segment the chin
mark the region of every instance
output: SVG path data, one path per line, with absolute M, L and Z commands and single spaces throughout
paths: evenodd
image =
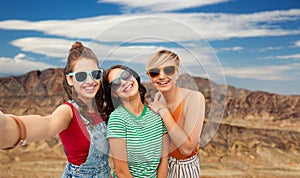
M 161 92 L 165 92 L 170 91 L 171 88 L 169 87 L 157 87 L 156 89 Z

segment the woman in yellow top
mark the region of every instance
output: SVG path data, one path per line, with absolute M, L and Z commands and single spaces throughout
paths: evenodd
M 175 85 L 178 78 L 178 70 L 180 63 L 180 59 L 178 55 L 173 52 L 166 50 L 160 50 L 151 56 L 146 66 L 147 72 L 148 75 L 152 84 L 158 91 L 155 96 L 154 102 L 150 104 L 151 109 L 159 114 L 162 118 L 170 138 L 168 177 L 172 178 L 181 177 L 179 178 L 200 177 L 200 162 L 197 154 L 199 146 L 200 136 L 203 124 L 205 109 L 205 99 L 202 93 L 184 88 L 180 88 Z

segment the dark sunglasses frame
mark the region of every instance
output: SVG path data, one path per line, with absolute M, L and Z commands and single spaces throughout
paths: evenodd
M 111 90 L 117 91 L 121 86 L 121 80 L 127 81 L 131 79 L 133 76 L 133 75 L 130 71 L 126 70 L 124 70 L 118 77 L 113 80 L 108 85 L 109 88 L 111 88 Z M 124 74 L 125 74 L 128 73 L 128 75 L 124 76 Z
M 75 80 L 78 82 L 84 82 L 88 79 L 87 78 L 89 74 L 93 80 L 100 80 L 102 79 L 104 70 L 102 69 L 94 69 L 96 70 L 88 71 L 82 71 L 70 73 L 68 73 L 68 76 L 72 76 L 70 77 L 74 76 Z M 95 75 L 94 72 L 98 72 L 96 73 L 97 77 L 99 75 L 101 76 L 98 78 L 93 75 Z M 86 75 L 84 76 L 78 76 L 80 75 Z M 78 78 L 83 78 L 82 80 Z
M 177 66 L 173 65 L 171 66 L 166 66 L 158 68 L 152 68 L 147 71 L 147 75 L 148 75 L 152 78 L 158 77 L 160 74 L 162 70 L 166 75 L 173 75 L 176 71 L 178 68 Z M 173 69 L 170 71 L 168 71 L 169 68 Z

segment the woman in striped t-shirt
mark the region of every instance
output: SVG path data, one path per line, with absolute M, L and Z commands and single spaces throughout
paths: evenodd
M 102 85 L 105 92 L 105 99 L 107 104 L 104 110 L 107 117 L 109 117 L 107 136 L 109 140 L 114 166 L 114 177 L 123 177 L 127 178 L 136 177 L 145 177 L 150 178 L 167 176 L 168 152 L 168 139 L 164 125 L 159 115 L 151 111 L 145 103 L 145 98 L 146 88 L 141 84 L 139 75 L 131 69 L 122 65 L 116 65 L 107 70 L 104 75 Z

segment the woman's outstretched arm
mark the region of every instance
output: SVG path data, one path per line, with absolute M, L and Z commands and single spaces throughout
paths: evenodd
M 53 113 L 47 116 L 33 115 L 16 116 L 8 114 L 4 114 L 0 111 L 0 148 L 6 148 L 14 146 L 20 138 L 20 131 L 19 127 L 23 124 L 19 124 L 13 117 L 15 117 L 23 123 L 25 127 L 26 137 L 26 142 L 29 142 L 41 140 L 51 137 L 57 134 L 61 131 L 66 129 L 68 127 L 73 115 L 71 108 L 67 105 L 63 104 L 56 108 Z

